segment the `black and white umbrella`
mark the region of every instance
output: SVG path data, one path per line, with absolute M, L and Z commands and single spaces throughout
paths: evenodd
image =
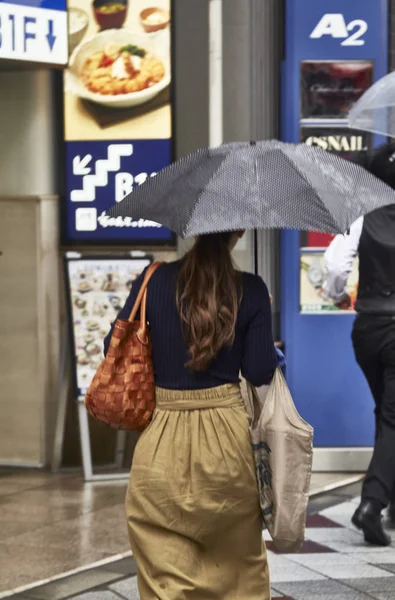
M 320 149 L 300 144 L 296 145 L 273 141 L 264 141 L 255 143 L 230 143 L 215 148 L 199 150 L 166 168 L 136 189 L 110 210 L 112 216 L 125 216 L 149 219 L 165 226 L 183 237 L 226 231 L 260 229 L 296 229 L 332 233 L 345 233 L 357 218 L 383 206 L 395 203 L 395 192 L 363 168 Z

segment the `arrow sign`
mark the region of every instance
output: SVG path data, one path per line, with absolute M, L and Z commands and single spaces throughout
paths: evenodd
M 92 155 L 88 154 L 82 159 L 79 155 L 78 155 L 74 157 L 73 162 L 73 174 L 78 176 L 79 175 L 83 176 L 88 174 L 91 172 L 91 168 L 88 165 L 92 159 Z
M 51 52 L 52 52 L 54 45 L 56 41 L 56 35 L 54 35 L 54 22 L 51 18 L 48 22 L 48 32 L 46 36 Z
M 109 144 L 107 148 L 107 159 L 100 159 L 95 162 L 95 174 L 85 174 L 82 180 L 82 189 L 75 189 L 71 191 L 70 198 L 72 202 L 93 202 L 96 198 L 96 187 L 107 187 L 109 179 L 109 173 L 115 173 L 119 171 L 121 167 L 121 158 L 133 155 L 133 144 Z M 76 162 L 77 169 L 81 171 L 81 167 L 86 168 L 89 161 L 92 157 L 91 155 L 86 155 L 82 161 L 78 155 L 73 161 L 73 168 L 75 169 L 74 163 Z M 74 174 L 77 174 L 74 169 Z

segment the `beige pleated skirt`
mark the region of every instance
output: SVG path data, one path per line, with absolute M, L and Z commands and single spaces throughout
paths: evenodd
M 262 525 L 257 487 L 247 419 L 239 387 L 235 385 L 227 385 L 209 390 L 189 391 L 173 391 L 157 388 L 156 398 L 157 406 L 152 423 L 142 435 L 136 447 L 126 501 L 126 508 L 131 547 L 138 569 L 138 583 L 141 600 L 270 600 L 270 587 L 266 552 L 262 536 Z

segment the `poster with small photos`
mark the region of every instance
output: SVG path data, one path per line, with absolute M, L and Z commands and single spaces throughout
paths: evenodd
M 86 392 L 98 367 L 103 359 L 103 341 L 110 329 L 111 325 L 124 305 L 135 281 L 141 273 L 151 262 L 150 257 L 142 257 L 137 259 L 129 257 L 121 258 L 94 258 L 87 257 L 79 259 L 66 259 L 67 278 L 75 360 L 75 375 L 78 392 L 82 394 Z

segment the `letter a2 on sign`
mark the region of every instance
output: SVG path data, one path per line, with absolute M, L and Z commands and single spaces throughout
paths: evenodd
M 327 35 L 333 38 L 341 39 L 345 40 L 340 44 L 343 46 L 362 46 L 366 43 L 363 37 L 369 28 L 367 22 L 361 19 L 356 19 L 347 24 L 343 14 L 337 13 L 332 14 L 325 14 L 310 35 L 310 38 L 315 39 L 321 39 L 322 37 Z

